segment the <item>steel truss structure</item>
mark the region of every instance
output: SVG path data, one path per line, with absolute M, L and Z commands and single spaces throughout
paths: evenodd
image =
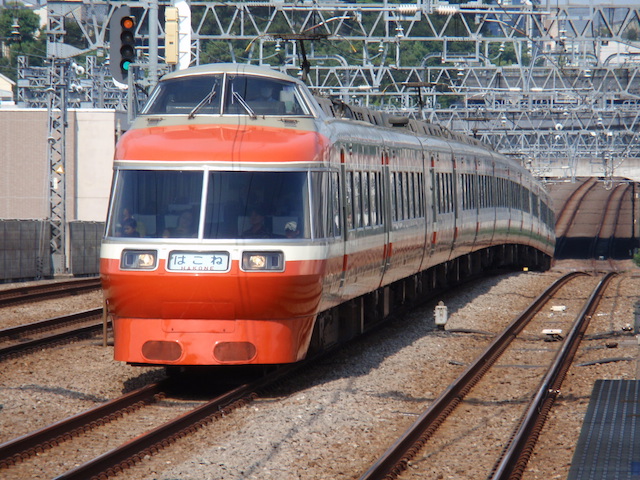
M 531 0 L 515 5 L 508 0 L 493 3 L 473 2 L 456 4 L 431 0 L 416 0 L 412 3 L 348 3 L 334 0 L 223 2 L 191 0 L 192 30 L 191 34 L 192 64 L 208 61 L 233 61 L 269 65 L 295 75 L 301 75 L 317 94 L 336 96 L 351 103 L 409 114 L 479 137 L 504 153 L 516 155 L 541 177 L 560 167 L 572 173 L 580 162 L 589 162 L 607 178 L 623 160 L 639 157 L 640 105 L 640 5 L 590 5 Z M 80 55 L 89 55 L 83 68 L 67 69 L 67 105 L 120 108 L 126 105 L 124 93 L 111 83 L 104 59 L 107 24 L 117 6 L 131 6 L 139 17 L 140 59 L 148 57 L 149 11 L 152 6 L 162 9 L 174 3 L 168 0 L 118 1 L 75 0 L 48 3 L 50 32 L 73 21 L 81 28 L 86 48 L 69 53 L 60 34 L 48 55 L 79 61 Z M 45 106 L 43 76 L 23 63 L 18 101 L 29 106 Z M 163 54 L 164 34 L 162 24 L 158 25 L 159 55 Z

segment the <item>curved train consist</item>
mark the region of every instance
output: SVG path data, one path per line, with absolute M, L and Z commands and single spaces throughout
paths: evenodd
M 554 247 L 554 218 L 544 188 L 521 165 L 482 146 L 479 142 L 427 123 L 387 115 L 314 96 L 302 82 L 267 68 L 236 64 L 217 64 L 195 67 L 164 76 L 142 112 L 117 145 L 111 203 L 101 253 L 101 276 L 108 310 L 114 325 L 115 359 L 135 364 L 192 365 L 277 364 L 295 362 L 336 342 L 356 336 L 386 316 L 399 304 L 488 269 L 506 266 L 548 268 Z

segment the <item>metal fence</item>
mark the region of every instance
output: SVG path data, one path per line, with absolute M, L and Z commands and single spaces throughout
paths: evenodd
M 54 273 L 51 255 L 49 223 L 45 220 L 0 220 L 0 282 L 22 281 L 53 277 Z M 70 240 L 70 274 L 80 276 L 98 275 L 99 271 L 100 244 L 104 229 L 104 222 L 70 222 L 69 226 Z
M 70 222 L 70 257 L 71 273 L 74 275 L 97 275 L 99 272 L 100 248 L 101 241 L 105 228 L 104 222 Z

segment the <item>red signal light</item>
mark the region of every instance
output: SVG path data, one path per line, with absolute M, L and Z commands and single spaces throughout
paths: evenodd
M 126 16 L 121 19 L 121 26 L 125 29 L 129 30 L 134 28 L 135 24 L 135 19 L 129 16 Z

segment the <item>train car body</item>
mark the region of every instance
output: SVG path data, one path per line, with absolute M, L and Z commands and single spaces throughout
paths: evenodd
M 167 75 L 159 83 L 143 112 L 117 143 L 111 201 L 101 253 L 101 277 L 108 311 L 113 320 L 115 359 L 135 364 L 195 365 L 281 364 L 299 361 L 312 351 L 357 335 L 388 314 L 395 305 L 447 283 L 498 265 L 548 266 L 554 247 L 553 219 L 546 192 L 521 166 L 472 140 L 419 121 L 398 119 L 314 97 L 300 81 L 268 69 L 238 64 L 219 64 L 196 67 Z

